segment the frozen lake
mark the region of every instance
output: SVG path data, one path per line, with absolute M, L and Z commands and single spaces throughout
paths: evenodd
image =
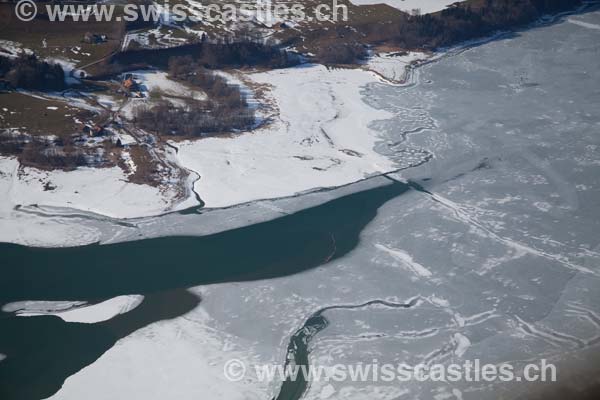
M 407 87 L 373 84 L 364 88 L 365 102 L 393 113 L 395 118 L 374 123 L 385 139 L 376 148 L 402 165 L 403 154 L 423 154 L 431 159 L 423 165 L 402 171 L 410 186 L 380 177 L 362 185 L 358 194 L 346 187 L 344 197 L 293 215 L 295 201 L 311 202 L 310 198 L 277 200 L 243 207 L 240 214 L 184 215 L 148 220 L 135 229 L 125 226 L 106 228 L 109 237 L 133 237 L 160 226 L 179 234 L 199 233 L 206 223 L 236 226 L 255 221 L 258 209 L 284 218 L 207 238 L 170 238 L 116 245 L 38 251 L 12 245 L 0 245 L 1 263 L 29 271 L 27 278 L 14 271 L 6 276 L 1 290 L 3 304 L 26 300 L 84 300 L 96 302 L 118 295 L 146 295 L 146 303 L 108 322 L 92 324 L 66 323 L 56 317 L 6 317 L 0 321 L 0 352 L 0 379 L 18 375 L 22 386 L 5 398 L 35 398 L 35 393 L 52 393 L 67 378 L 53 399 L 270 399 L 280 394 L 281 382 L 261 382 L 251 374 L 239 382 L 228 382 L 223 375 L 223 363 L 232 358 L 252 363 L 285 363 L 289 344 L 305 332 L 305 356 L 295 354 L 297 362 L 307 358 L 312 365 L 355 364 L 362 362 L 447 364 L 478 359 L 483 363 L 511 363 L 517 367 L 545 358 L 559 365 L 557 385 L 518 382 L 316 382 L 301 388 L 302 399 L 492 399 L 545 398 L 572 384 L 580 388 L 599 384 L 600 328 L 600 56 L 600 11 L 568 16 L 550 25 L 512 34 L 480 46 L 454 52 L 416 70 L 415 83 Z M 13 351 L 35 351 L 38 339 L 45 347 L 62 346 L 36 355 L 35 363 Z M 53 382 L 36 380 L 41 365 L 53 365 Z

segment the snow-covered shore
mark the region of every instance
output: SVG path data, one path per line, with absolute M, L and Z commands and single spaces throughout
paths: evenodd
M 84 226 L 69 224 L 67 215 L 88 212 L 114 218 L 132 218 L 160 214 L 172 209 L 176 191 L 165 192 L 155 187 L 127 182 L 126 176 L 120 168 L 79 168 L 73 171 L 43 171 L 32 168 L 20 168 L 19 163 L 15 158 L 0 157 L 0 242 L 6 242 L 44 246 L 59 246 L 85 244 L 97 240 L 96 235 Z M 59 222 L 33 213 L 22 213 L 17 208 L 30 206 L 66 209 L 65 218 Z
M 231 136 L 174 143 L 178 148 L 177 154 L 171 154 L 172 161 L 200 176 L 194 188 L 208 208 L 221 208 L 263 199 L 287 197 L 314 190 L 341 186 L 375 175 L 395 170 L 394 162 L 373 150 L 379 139 L 377 131 L 370 128 L 371 122 L 391 118 L 391 113 L 372 108 L 363 101 L 361 92 L 367 85 L 381 81 L 382 70 L 374 74 L 368 65 L 363 69 L 328 69 L 319 65 L 306 65 L 298 67 L 238 76 L 246 90 L 255 90 L 259 93 L 257 114 L 263 125 L 250 132 L 241 132 Z M 0 241 L 40 246 L 79 245 L 101 240 L 97 232 L 69 221 L 67 215 L 86 213 L 109 218 L 128 219 L 158 215 L 192 206 L 196 203 L 193 193 L 183 202 L 176 188 L 156 187 L 131 183 L 120 168 L 80 168 L 74 171 L 44 171 L 21 167 L 15 158 L 0 157 Z M 59 210 L 63 217 L 58 221 L 36 212 L 23 213 L 20 209 Z M 403 70 L 407 65 L 403 57 L 391 57 L 384 62 L 394 71 Z
M 370 71 L 376 74 L 388 83 L 399 84 L 406 84 L 410 79 L 410 71 L 413 66 L 432 58 L 432 56 L 422 52 L 411 51 L 403 53 L 394 52 L 390 53 L 381 53 L 373 55 L 363 67 L 365 70 Z
M 197 141 L 180 143 L 178 157 L 182 165 L 198 173 L 202 178 L 196 182 L 196 189 L 208 207 L 225 207 L 254 200 L 287 196 L 317 188 L 338 186 L 356 181 L 370 175 L 394 170 L 394 163 L 373 150 L 378 139 L 377 132 L 368 127 L 371 122 L 392 117 L 390 113 L 374 109 L 362 101 L 361 90 L 366 85 L 377 81 L 373 75 L 363 70 L 345 69 L 329 70 L 321 65 L 309 65 L 304 67 L 270 71 L 248 76 L 254 83 L 272 86 L 267 99 L 274 109 L 271 122 L 252 132 L 229 137 L 210 138 Z
M 0 208 L 0 215 L 4 216 L 17 206 L 28 205 L 42 205 L 46 206 L 72 208 L 116 218 L 132 218 L 163 213 L 171 208 L 170 193 L 164 194 L 157 188 L 147 185 L 136 184 L 128 182 L 125 175 L 119 167 L 107 168 L 79 168 L 73 171 L 64 172 L 60 170 L 46 171 L 25 167 L 20 169 L 18 161 L 14 158 L 0 158 L 0 186 L 3 196 Z

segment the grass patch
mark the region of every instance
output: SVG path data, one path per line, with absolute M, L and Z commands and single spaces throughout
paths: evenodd
M 59 57 L 72 59 L 77 61 L 78 67 L 107 56 L 117 50 L 125 33 L 125 22 L 73 22 L 68 19 L 63 22 L 51 22 L 42 16 L 31 22 L 23 22 L 17 19 L 14 13 L 14 3 L 1 3 L 0 8 L 0 39 L 11 41 L 19 43 L 24 47 L 32 50 L 41 57 Z M 99 44 L 84 43 L 83 39 L 86 32 L 107 35 L 109 41 Z M 51 3 L 37 2 L 38 11 L 45 10 L 45 5 Z
M 38 98 L 15 92 L 10 92 L 6 93 L 0 93 L 0 130 L 4 129 L 13 128 L 33 136 L 41 136 L 54 135 L 58 137 L 65 137 L 82 131 L 82 125 L 75 122 L 75 118 L 83 122 L 96 117 L 93 112 L 75 107 L 64 102 L 56 100 L 50 100 Z

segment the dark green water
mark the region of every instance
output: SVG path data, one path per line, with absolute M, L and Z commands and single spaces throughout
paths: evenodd
M 300 273 L 345 255 L 357 246 L 361 231 L 375 216 L 380 205 L 408 190 L 409 186 L 392 181 L 389 185 L 349 195 L 310 209 L 263 223 L 203 237 L 171 237 L 108 245 L 95 245 L 58 249 L 32 248 L 9 244 L 0 244 L 0 305 L 23 300 L 82 300 L 97 302 L 120 295 L 141 294 L 145 296 L 144 302 L 134 310 L 107 321 L 93 324 L 68 323 L 55 316 L 17 317 L 9 313 L 0 313 L 0 352 L 8 357 L 0 363 L 0 399 L 41 399 L 57 393 L 66 378 L 93 362 L 123 337 L 153 322 L 177 317 L 193 309 L 201 300 L 184 289 L 210 283 L 266 279 Z
M 312 314 L 305 322 L 302 327 L 293 334 L 288 344 L 286 361 L 285 365 L 286 367 L 290 364 L 290 360 L 293 360 L 295 365 L 300 367 L 304 366 L 309 376 L 310 366 L 309 358 L 311 341 L 317 334 L 325 329 L 329 326 L 330 322 L 324 315 L 327 311 L 336 310 L 349 310 L 365 308 L 376 305 L 392 308 L 402 308 L 406 309 L 414 306 L 418 303 L 416 298 L 406 303 L 395 303 L 383 300 L 376 299 L 362 304 L 350 305 L 334 305 L 325 307 Z M 294 376 L 286 379 L 282 384 L 278 395 L 272 400 L 299 400 L 305 393 L 309 383 L 306 376 L 302 372 Z

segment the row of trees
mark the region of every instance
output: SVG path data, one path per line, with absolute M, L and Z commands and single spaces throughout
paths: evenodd
M 151 107 L 141 107 L 135 110 L 135 121 L 137 125 L 146 130 L 162 134 L 178 136 L 195 137 L 207 137 L 219 133 L 229 132 L 246 128 L 254 122 L 254 116 L 251 110 L 245 109 L 234 113 L 227 107 L 211 101 L 191 101 L 184 107 L 176 106 L 167 100 L 161 100 Z
M 210 99 L 218 103 L 233 109 L 247 108 L 247 103 L 245 97 L 240 90 L 239 86 L 228 84 L 225 78 L 207 69 L 188 55 L 189 56 L 173 57 L 169 59 L 168 68 L 169 76 L 173 79 L 188 82 L 193 86 L 202 89 Z
M 238 86 L 228 84 L 225 78 L 205 68 L 190 55 L 170 58 L 168 64 L 169 76 L 173 79 L 186 82 L 202 90 L 207 96 L 207 100 L 200 101 L 189 99 L 185 107 L 177 106 L 167 100 L 162 100 L 153 106 L 140 108 L 135 112 L 136 123 L 144 129 L 164 134 L 190 136 L 207 136 L 217 133 L 223 133 L 238 130 L 247 129 L 253 125 L 255 120 L 253 110 L 249 108 L 245 97 Z
M 480 3 L 458 3 L 438 13 L 419 16 L 407 16 L 405 20 L 397 24 L 379 26 L 377 32 L 369 32 L 369 34 L 390 40 L 396 44 L 408 48 L 420 48 L 424 47 L 435 48 L 451 45 L 466 40 L 487 35 L 495 31 L 532 22 L 544 14 L 553 13 L 573 8 L 582 1 L 578 0 L 486 0 Z
M 0 154 L 7 155 L 16 156 L 23 165 L 31 166 L 43 169 L 53 169 L 57 168 L 67 170 L 74 169 L 80 166 L 86 166 L 88 163 L 88 158 L 84 152 L 76 148 L 71 137 L 49 140 L 45 138 L 33 137 L 17 133 L 9 132 L 0 133 Z
M 37 90 L 63 90 L 65 87 L 65 74 L 63 68 L 57 64 L 52 64 L 39 59 L 36 55 L 23 52 L 15 58 L 0 57 L 0 78 L 8 82 L 14 88 L 19 88 Z
M 303 37 L 289 43 L 290 45 L 307 46 L 318 49 L 316 58 L 318 62 L 335 63 L 342 63 L 352 58 L 353 50 L 357 50 L 356 60 L 360 60 L 362 55 L 355 43 L 370 45 L 388 44 L 407 49 L 427 48 L 432 49 L 453 45 L 459 42 L 489 35 L 495 31 L 526 24 L 534 21 L 545 14 L 551 14 L 572 9 L 582 3 L 582 0 L 476 0 L 453 4 L 440 12 L 424 15 L 413 15 L 398 12 L 390 15 L 389 19 L 374 23 L 370 20 L 356 21 L 350 26 L 327 27 L 306 32 Z
M 86 166 L 88 163 L 87 157 L 83 151 L 73 148 L 67 148 L 53 144 L 41 139 L 36 138 L 28 143 L 24 148 L 22 153 L 18 156 L 21 164 L 34 166 L 40 168 L 60 169 L 69 170 L 82 166 Z
M 227 41 L 219 43 L 203 43 L 202 49 L 199 55 L 198 59 L 200 63 L 210 68 L 219 68 L 225 66 L 265 66 L 271 68 L 283 68 L 297 64 L 299 60 L 295 55 L 270 44 L 257 41 L 245 37 L 241 41 Z
M 131 49 L 117 54 L 112 57 L 104 64 L 96 67 L 95 77 L 99 79 L 111 74 L 145 66 L 151 66 L 159 68 L 168 68 L 167 61 L 174 57 L 189 56 L 199 65 L 212 69 L 217 69 L 231 67 L 254 67 L 258 66 L 272 68 L 280 68 L 297 65 L 301 59 L 295 54 L 283 49 L 278 46 L 267 41 L 262 41 L 246 35 L 237 38 L 229 37 L 216 40 L 210 40 L 168 48 L 142 49 Z
M 367 50 L 365 46 L 357 43 L 351 44 L 344 43 L 338 44 L 324 45 L 320 46 L 316 55 L 316 59 L 317 61 L 326 65 L 343 64 L 352 64 L 367 58 L 368 54 Z

